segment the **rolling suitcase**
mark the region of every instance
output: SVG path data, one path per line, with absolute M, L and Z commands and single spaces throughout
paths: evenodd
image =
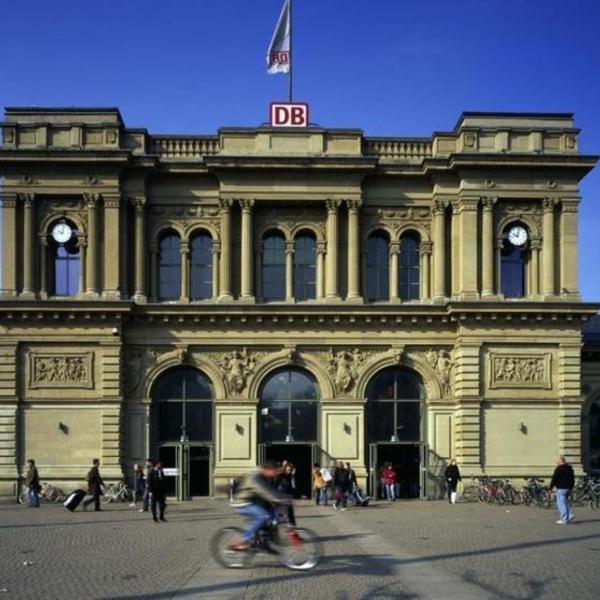
M 72 512 L 77 508 L 87 493 L 83 490 L 79 489 L 72 492 L 64 503 L 65 508 Z

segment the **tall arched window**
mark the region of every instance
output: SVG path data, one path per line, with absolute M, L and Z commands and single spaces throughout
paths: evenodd
M 317 414 L 319 395 L 319 389 L 315 378 L 305 370 L 285 368 L 275 372 L 268 377 L 261 387 L 259 409 L 260 432 L 261 442 L 317 441 Z
M 153 386 L 151 394 L 154 419 L 154 440 L 157 444 L 182 441 L 212 441 L 212 400 L 214 395 L 210 380 L 201 372 L 191 367 L 175 367 L 162 374 Z
M 49 240 L 48 249 L 49 263 L 47 272 L 50 276 L 49 283 L 49 293 L 53 296 L 75 296 L 80 290 L 80 275 L 81 263 L 77 229 L 71 221 L 63 219 L 51 225 L 49 229 Z
M 420 297 L 420 258 L 419 245 L 420 241 L 418 235 L 414 233 L 405 233 L 400 237 L 399 260 L 399 272 L 398 276 L 399 286 L 399 297 L 403 300 L 418 300 Z
M 389 265 L 390 261 L 389 248 L 389 240 L 386 234 L 382 232 L 377 232 L 370 235 L 367 241 L 366 275 L 367 289 L 367 301 L 389 300 Z
M 501 293 L 507 298 L 520 298 L 526 296 L 526 268 L 529 249 L 529 233 L 526 227 L 519 223 L 514 223 L 509 225 L 504 229 L 503 236 L 503 245 L 500 251 L 500 285 Z
M 264 236 L 262 244 L 262 298 L 266 301 L 284 300 L 286 297 L 286 275 L 285 240 L 282 234 L 274 232 Z
M 600 471 L 600 396 L 590 407 L 588 420 L 589 432 L 589 464 L 590 468 L 596 471 Z
M 192 301 L 210 299 L 213 291 L 212 281 L 213 275 L 212 270 L 212 238 L 207 232 L 201 232 L 193 237 L 190 244 L 190 297 Z
M 174 233 L 167 233 L 160 238 L 159 245 L 158 278 L 158 297 L 159 301 L 171 301 L 180 299 L 181 295 L 181 266 L 180 239 L 178 235 Z
M 294 247 L 294 253 L 293 292 L 296 300 L 307 300 L 316 298 L 316 241 L 314 235 L 307 233 L 301 233 L 295 238 Z
M 425 397 L 424 387 L 419 377 L 411 371 L 404 369 L 394 367 L 383 370 L 372 378 L 367 388 L 367 442 L 399 441 L 416 442 L 421 440 L 422 433 L 421 422 L 422 402 Z

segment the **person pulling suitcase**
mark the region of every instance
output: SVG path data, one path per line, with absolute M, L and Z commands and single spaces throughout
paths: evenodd
M 100 504 L 100 497 L 102 493 L 102 487 L 105 486 L 99 471 L 100 461 L 99 459 L 94 459 L 92 467 L 88 473 L 87 477 L 88 487 L 88 493 L 90 497 L 85 499 L 82 504 L 83 510 L 86 510 L 89 505 L 93 502 L 95 507 L 95 511 L 101 511 Z

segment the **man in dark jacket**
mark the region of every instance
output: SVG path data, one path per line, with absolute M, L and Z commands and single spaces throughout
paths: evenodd
M 461 479 L 460 471 L 458 467 L 455 459 L 450 460 L 450 464 L 445 470 L 445 477 L 447 485 L 448 491 L 448 499 L 451 504 L 455 504 L 457 496 L 457 487 L 458 483 Z
M 29 507 L 40 507 L 39 495 L 41 488 L 40 489 L 39 475 L 34 460 L 30 459 L 27 461 L 28 469 L 25 478 L 25 483 L 27 487 L 27 494 L 29 505 Z
M 555 523 L 565 525 L 573 521 L 574 517 L 571 513 L 569 508 L 568 499 L 574 487 L 575 483 L 574 472 L 571 466 L 567 462 L 564 456 L 560 456 L 556 462 L 557 466 L 555 469 L 550 485 L 550 489 L 556 488 L 556 502 L 560 517 L 560 519 Z
M 166 522 L 164 515 L 166 507 L 166 483 L 162 463 L 157 461 L 147 480 L 147 488 L 150 495 L 150 503 L 154 522 L 157 523 L 160 521 Z M 158 517 L 157 514 L 157 506 L 158 508 Z
M 83 510 L 86 510 L 89 504 L 94 503 L 95 511 L 101 511 L 100 504 L 100 497 L 102 494 L 102 487 L 105 485 L 99 472 L 100 460 L 94 458 L 92 467 L 88 473 L 87 477 L 88 487 L 88 493 L 90 497 L 85 499 L 82 504 Z
M 339 461 L 334 472 L 334 484 L 336 495 L 336 499 L 334 503 L 334 507 L 337 511 L 339 507 L 343 511 L 345 511 L 347 506 L 347 500 L 349 489 L 349 485 L 350 475 L 348 471 L 344 466 L 343 462 Z

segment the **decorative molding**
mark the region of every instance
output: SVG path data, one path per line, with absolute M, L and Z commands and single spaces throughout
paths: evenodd
M 36 185 L 40 183 L 39 179 L 36 178 L 36 177 L 29 173 L 23 175 L 18 178 L 18 184 L 22 186 Z
M 208 356 L 218 367 L 226 389 L 228 397 L 234 397 L 240 395 L 247 387 L 250 376 L 255 372 L 257 364 L 263 360 L 268 354 L 267 352 L 255 351 L 249 352 L 245 346 L 242 350 L 235 350 L 227 352 L 211 352 Z
M 455 350 L 441 349 L 430 349 L 425 351 L 408 352 L 410 357 L 414 356 L 423 360 L 430 366 L 437 375 L 442 389 L 443 395 L 447 397 L 453 395 L 454 386 L 455 372 L 458 362 L 455 357 Z
M 35 352 L 27 354 L 29 366 L 29 385 L 30 389 L 47 388 L 85 388 L 90 389 L 94 387 L 93 366 L 94 352 L 80 353 L 64 353 L 60 354 Z
M 90 174 L 81 181 L 82 186 L 89 186 L 102 185 L 103 183 L 98 177 L 92 174 Z
M 333 380 L 336 392 L 339 395 L 349 393 L 355 386 L 359 378 L 361 368 L 367 357 L 367 353 L 357 348 L 353 350 L 343 349 L 334 352 L 333 348 L 330 348 L 327 358 L 327 369 Z
M 550 353 L 534 354 L 497 353 L 491 352 L 488 359 L 489 375 L 489 389 L 508 388 L 531 388 L 552 389 L 551 368 L 551 361 L 552 357 Z

